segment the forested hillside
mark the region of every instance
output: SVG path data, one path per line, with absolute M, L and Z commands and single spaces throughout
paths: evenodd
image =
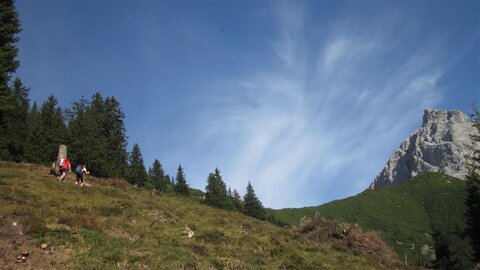
M 426 173 L 398 185 L 389 186 L 379 190 L 367 190 L 355 196 L 346 199 L 334 201 L 320 206 L 294 209 L 268 210 L 278 219 L 289 224 L 298 225 L 304 217 L 318 216 L 343 222 L 356 223 L 361 227 L 379 232 L 384 239 L 396 250 L 398 257 L 419 265 L 435 265 L 435 237 L 440 238 L 447 243 L 454 257 L 469 265 L 468 256 L 472 251 L 463 232 L 465 231 L 465 214 L 466 210 L 465 201 L 467 194 L 465 190 L 466 182 L 461 180 L 438 173 Z

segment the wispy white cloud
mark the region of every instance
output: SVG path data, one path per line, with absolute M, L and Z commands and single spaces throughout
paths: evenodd
M 390 34 L 402 21 L 384 19 L 382 28 L 377 27 L 373 30 L 349 31 L 349 26 L 358 23 L 353 18 L 342 22 L 342 29 L 332 29 L 326 38 L 306 37 L 304 20 L 306 16 L 304 7 L 289 2 L 278 7 L 279 31 L 278 39 L 271 42 L 273 51 L 284 64 L 268 70 L 255 70 L 253 75 L 225 83 L 236 90 L 234 96 L 222 97 L 228 104 L 210 125 L 206 137 L 229 134 L 237 144 L 230 151 L 222 173 L 233 188 L 242 189 L 247 181 L 251 180 L 261 200 L 269 207 L 282 207 L 301 206 L 308 202 L 315 201 L 319 203 L 331 198 L 329 193 L 337 186 L 342 186 L 346 195 L 365 189 L 393 150 L 392 142 L 396 147 L 420 122 L 423 108 L 437 105 L 443 98 L 439 82 L 443 74 L 437 47 L 417 47 L 413 52 L 404 52 L 400 41 Z M 317 50 L 303 51 L 314 44 Z
M 291 2 L 283 1 L 277 7 L 277 16 L 279 21 L 280 35 L 279 40 L 273 42 L 272 47 L 273 45 L 274 50 L 278 55 L 280 59 L 284 61 L 285 65 L 290 68 L 295 66 L 298 69 L 299 52 L 302 48 L 304 21 L 304 5 L 300 2 Z

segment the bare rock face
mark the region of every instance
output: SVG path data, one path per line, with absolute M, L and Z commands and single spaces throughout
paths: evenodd
M 426 109 L 423 118 L 423 123 L 422 127 L 416 130 L 409 138 L 405 140 L 390 158 L 385 166 L 369 187 L 371 189 L 377 189 L 388 185 L 402 182 L 421 173 L 439 171 L 457 178 L 464 179 L 466 174 L 465 161 L 465 155 L 469 152 L 468 147 L 473 142 L 469 136 L 478 132 L 474 126 L 472 121 L 463 113 L 459 111 L 449 111 L 433 109 Z

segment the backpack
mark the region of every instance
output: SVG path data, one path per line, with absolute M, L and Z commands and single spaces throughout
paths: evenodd
M 63 165 L 64 166 L 61 166 L 62 169 L 69 170 L 71 166 L 71 164 L 69 160 L 67 159 L 65 159 Z
M 83 173 L 82 172 L 83 166 L 79 164 L 79 165 L 76 166 L 75 172 L 79 174 Z

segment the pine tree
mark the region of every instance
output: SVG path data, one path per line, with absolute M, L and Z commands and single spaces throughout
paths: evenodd
M 214 172 L 209 174 L 207 181 L 206 191 L 205 198 L 205 203 L 209 205 L 221 208 L 232 210 L 234 209 L 233 203 L 229 196 L 228 197 L 226 186 L 221 177 L 220 172 L 217 167 Z
M 466 188 L 467 196 L 466 201 L 467 211 L 466 215 L 467 221 L 467 232 L 471 239 L 474 252 L 473 256 L 476 262 L 480 262 L 480 112 L 474 104 L 472 118 L 474 122 L 474 125 L 478 131 L 478 134 L 472 134 L 471 137 L 473 142 L 472 149 L 472 154 L 468 158 L 466 182 Z
M 10 74 L 16 71 L 19 66 L 19 61 L 16 59 L 18 51 L 16 44 L 19 40 L 18 33 L 21 31 L 19 17 L 14 5 L 13 0 L 2 0 L 0 3 L 0 16 L 1 20 L 0 29 L 0 84 L 2 87 L 6 87 L 10 78 Z
M 72 108 L 68 110 L 69 122 L 68 128 L 69 132 L 69 140 L 72 146 L 72 156 L 78 161 L 82 160 L 89 165 L 91 173 L 101 177 L 125 177 L 128 165 L 127 164 L 128 153 L 126 151 L 126 132 L 123 121 L 124 115 L 120 108 L 120 104 L 112 97 L 103 98 L 100 93 L 95 93 L 90 102 L 83 97 L 78 101 L 74 102 Z
M 25 147 L 25 143 L 27 135 L 27 119 L 29 112 L 30 107 L 29 102 L 29 93 L 30 89 L 24 86 L 19 78 L 16 78 L 13 83 L 12 90 L 15 101 L 16 108 L 14 111 L 12 122 L 14 123 L 14 135 L 12 139 L 12 144 L 13 148 L 11 152 L 14 157 L 14 161 L 19 161 L 24 160 Z
M 179 194 L 185 195 L 189 195 L 189 190 L 183 170 L 181 166 L 181 165 L 178 166 L 176 177 L 175 179 L 176 183 L 174 189 L 175 192 Z
M 127 142 L 126 129 L 124 125 L 124 120 L 125 116 L 121 109 L 119 102 L 113 97 L 107 97 L 105 101 L 105 107 L 106 117 L 104 125 L 103 124 L 105 135 L 107 140 L 108 158 L 108 162 L 105 169 L 108 176 L 113 177 L 120 177 L 124 176 L 127 162 L 127 155 L 126 148 Z
M 262 220 L 266 220 L 266 213 L 264 208 L 262 204 L 255 194 L 253 187 L 249 181 L 248 184 L 244 198 L 244 213 L 249 216 Z
M 43 148 L 40 141 L 41 135 L 41 131 L 42 129 L 40 119 L 40 113 L 38 110 L 36 102 L 34 102 L 27 117 L 26 126 L 27 130 L 25 148 L 25 152 L 24 156 L 26 161 L 35 163 L 39 163 L 46 162 L 42 160 L 43 152 Z
M 71 109 L 67 109 L 68 125 L 68 132 L 69 144 L 71 149 L 69 154 L 71 159 L 77 164 L 87 164 L 90 172 L 98 176 L 102 176 L 98 172 L 98 167 L 94 160 L 92 160 L 92 154 L 96 150 L 94 142 L 92 138 L 93 134 L 98 127 L 93 123 L 88 123 L 88 116 L 87 112 L 89 108 L 89 102 L 83 97 L 78 101 L 74 101 Z
M 456 261 L 454 260 L 446 236 L 438 231 L 434 231 L 433 236 L 434 243 L 435 249 L 435 256 L 434 267 L 438 269 L 457 269 L 456 265 Z
M 42 105 L 40 109 L 39 121 L 41 129 L 38 133 L 39 136 L 33 144 L 37 145 L 40 150 L 39 157 L 42 163 L 48 164 L 57 159 L 58 147 L 61 143 L 67 145 L 68 141 L 66 135 L 66 128 L 61 108 L 58 105 L 56 98 L 52 94 Z
M 138 144 L 134 144 L 132 151 L 129 158 L 128 179 L 127 177 L 128 182 L 134 185 L 141 187 L 143 187 L 147 180 L 147 174 L 145 170 L 144 163 Z
M 16 78 L 13 83 L 9 99 L 12 104 L 13 108 L 5 113 L 3 128 L 3 141 L 1 149 L 3 149 L 2 158 L 19 162 L 23 159 L 25 148 L 25 142 L 27 134 L 27 129 L 26 124 L 29 111 L 29 101 L 28 97 L 29 89 L 24 87 L 20 79 Z
M 165 173 L 160 162 L 156 159 L 155 159 L 152 166 L 149 170 L 148 176 L 150 181 L 154 187 L 156 189 L 160 191 L 165 191 L 169 182 L 169 178 L 167 181 L 166 178 Z
M 239 193 L 236 189 L 235 190 L 234 188 L 232 198 L 233 196 L 233 202 L 234 206 L 237 211 L 243 212 L 243 202 Z
M 12 127 L 14 123 L 9 122 L 9 117 L 15 109 L 14 97 L 7 84 L 4 85 L 0 85 L 0 159 L 7 160 L 12 160 L 13 158 L 10 152 L 10 148 L 12 136 Z
M 10 152 L 12 137 L 11 129 L 12 122 L 9 123 L 7 117 L 16 109 L 15 98 L 8 85 L 12 73 L 15 72 L 19 65 L 19 61 L 16 60 L 18 49 L 15 44 L 19 41 L 18 34 L 21 31 L 19 17 L 12 0 L 4 0 L 0 2 L 0 86 L 0 159 L 6 159 L 13 160 L 13 156 Z
M 102 177 L 113 177 L 113 175 L 109 174 L 108 165 L 110 162 L 109 145 L 105 127 L 107 119 L 105 102 L 101 94 L 97 92 L 93 95 L 85 113 L 82 126 L 78 132 L 84 132 L 84 141 L 75 150 L 84 151 L 86 155 L 82 155 L 88 164 L 92 174 Z

